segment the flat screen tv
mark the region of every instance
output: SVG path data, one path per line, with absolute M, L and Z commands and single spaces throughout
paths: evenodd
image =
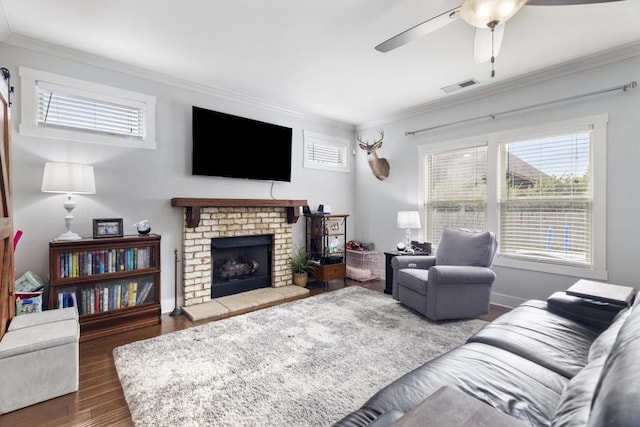
M 292 128 L 192 106 L 192 129 L 193 133 L 192 156 L 192 175 L 198 175 L 261 180 L 291 182 Z

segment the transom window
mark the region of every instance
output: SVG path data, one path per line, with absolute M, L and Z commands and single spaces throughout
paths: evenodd
M 20 67 L 20 75 L 23 86 L 22 107 L 22 117 L 20 128 L 22 134 L 58 139 L 142 148 L 155 148 L 154 125 L 155 111 L 155 97 L 36 70 Z
M 88 131 L 110 135 L 120 135 L 142 140 L 144 136 L 144 119 L 145 109 L 143 103 L 133 102 L 101 100 L 96 95 L 92 98 L 78 94 L 70 88 L 38 81 L 36 88 L 36 121 L 38 126 L 50 126 L 62 128 Z
M 349 172 L 350 170 L 348 151 L 349 145 L 349 140 L 308 131 L 304 130 L 304 159 L 303 166 L 307 168 L 311 168 L 344 172 Z

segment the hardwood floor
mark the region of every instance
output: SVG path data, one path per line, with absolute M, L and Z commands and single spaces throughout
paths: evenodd
M 165 334 L 184 329 L 208 322 L 207 320 L 192 322 L 184 316 L 172 317 L 167 314 L 162 314 L 162 324 L 81 343 L 80 348 L 80 382 L 78 391 L 0 416 L 0 427 L 67 426 L 133 426 L 130 415 L 116 371 L 112 354 L 113 349 L 124 344 Z M 310 296 L 342 288 L 344 285 L 342 279 L 330 282 L 326 290 L 320 282 L 309 282 Z M 363 283 L 347 279 L 347 286 L 360 286 L 382 292 L 384 288 L 384 280 L 377 280 Z M 507 307 L 492 306 L 489 314 L 481 317 L 486 320 L 491 320 L 508 311 Z

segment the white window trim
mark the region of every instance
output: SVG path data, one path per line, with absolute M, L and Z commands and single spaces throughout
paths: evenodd
M 418 146 L 418 157 L 420 178 L 419 193 L 420 206 L 424 206 L 425 199 L 424 176 L 424 155 L 444 151 L 448 151 L 487 144 L 487 191 L 487 229 L 497 234 L 499 229 L 498 187 L 499 171 L 498 158 L 499 144 L 509 139 L 528 138 L 537 135 L 552 134 L 566 130 L 593 125 L 594 141 L 591 145 L 592 153 L 592 167 L 594 175 L 593 186 L 593 204 L 592 215 L 593 225 L 592 244 L 593 264 L 591 268 L 567 266 L 531 261 L 517 260 L 501 255 L 499 246 L 493 265 L 498 266 L 607 281 L 606 250 L 607 246 L 606 231 L 606 202 L 607 175 L 606 166 L 608 114 L 599 114 L 565 121 L 541 124 L 523 128 L 508 130 L 480 136 Z
M 351 169 L 351 164 L 349 152 L 350 141 L 348 139 L 331 136 L 309 131 L 303 129 L 303 167 L 347 173 L 349 173 Z M 308 143 L 313 141 L 314 139 L 320 144 L 328 146 L 333 146 L 344 149 L 345 153 L 344 167 L 314 162 L 308 159 Z
M 133 148 L 156 149 L 155 128 L 155 110 L 156 98 L 152 96 L 64 76 L 20 66 L 19 71 L 22 89 L 21 100 L 21 122 L 19 126 L 19 133 L 23 135 L 67 140 L 76 142 L 91 143 Z M 126 104 L 136 103 L 145 105 L 144 137 L 140 139 L 133 139 L 125 136 L 107 135 L 92 132 L 57 128 L 37 125 L 36 108 L 36 86 L 39 81 L 71 88 L 76 93 L 86 92 L 92 94 L 96 99 L 107 100 L 115 100 L 120 103 Z

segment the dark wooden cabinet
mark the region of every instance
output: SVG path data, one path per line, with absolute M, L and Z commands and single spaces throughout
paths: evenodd
M 346 282 L 346 233 L 347 219 L 348 215 L 342 214 L 306 214 L 306 248 L 310 257 L 316 264 L 316 271 L 310 275 L 311 279 L 321 281 L 326 285 L 329 280 L 342 279 Z
M 144 236 L 127 236 L 115 238 L 84 239 L 72 241 L 50 241 L 50 277 L 49 308 L 58 308 L 74 305 L 78 307 L 81 334 L 80 341 L 87 340 L 156 324 L 161 323 L 160 290 L 160 236 L 155 234 Z

